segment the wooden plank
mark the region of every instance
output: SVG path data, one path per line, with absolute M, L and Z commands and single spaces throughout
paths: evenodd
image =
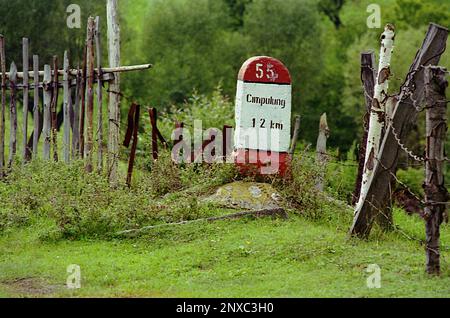
M 71 95 L 70 97 L 69 78 L 69 60 L 68 51 L 64 51 L 64 58 L 63 67 L 64 67 L 63 80 L 64 86 L 63 91 L 64 97 L 63 104 L 63 125 L 64 129 L 63 142 L 63 147 L 64 163 L 70 163 L 70 112 L 69 114 L 70 108 L 70 103 Z
M 426 175 L 424 185 L 427 206 L 426 204 L 424 216 L 426 227 L 426 269 L 429 274 L 440 275 L 440 226 L 445 219 L 446 205 L 437 202 L 446 202 L 449 198 L 448 192 L 444 181 L 445 161 L 445 145 L 447 134 L 447 100 L 445 92 L 448 85 L 446 78 L 446 69 L 439 67 L 427 67 L 424 74 L 425 78 L 426 120 L 426 159 Z
M 369 118 L 371 109 L 372 99 L 374 95 L 374 90 L 376 78 L 377 70 L 375 59 L 375 53 L 372 51 L 361 53 L 361 79 L 363 86 L 363 93 L 364 95 L 366 112 L 364 116 L 364 130 L 358 153 L 358 162 L 359 160 L 357 176 L 355 184 L 355 188 L 352 199 L 352 204 L 355 205 L 360 195 L 361 185 L 365 161 L 366 146 L 367 142 L 369 126 Z
M 33 55 L 33 69 L 35 74 L 34 79 L 34 96 L 33 117 L 34 121 L 33 144 L 33 157 L 37 159 L 38 153 L 38 145 L 40 133 L 40 129 L 39 106 L 39 77 L 36 75 L 39 71 L 39 59 L 38 55 Z
M 102 76 L 103 78 L 102 69 L 102 52 L 101 41 L 100 22 L 100 18 L 98 15 L 95 20 L 95 42 L 97 62 L 97 68 L 99 72 L 97 79 L 97 142 L 97 168 L 98 172 L 102 172 L 103 168 L 103 107 Z
M 16 97 L 16 91 L 15 87 L 17 78 L 14 74 L 17 73 L 17 67 L 13 61 L 10 68 L 10 75 L 11 73 L 10 82 L 10 135 L 9 150 L 9 154 L 8 167 L 11 168 L 14 161 L 17 149 L 17 120 Z
M 87 138 L 85 151 L 86 157 L 86 166 L 85 168 L 87 172 L 93 172 L 93 123 L 94 101 L 94 58 L 95 60 L 94 51 L 94 43 L 95 21 L 93 17 L 89 17 L 88 21 L 87 44 L 87 113 Z
M 367 195 L 363 198 L 362 203 L 359 208 L 355 210 L 355 217 L 349 233 L 351 236 L 355 236 L 363 238 L 367 237 L 370 233 L 373 221 L 376 216 L 383 213 L 382 208 L 385 204 L 384 199 L 389 196 L 390 186 L 397 167 L 398 156 L 401 149 L 396 137 L 403 141 L 407 135 L 413 122 L 415 121 L 418 113 L 414 106 L 414 101 L 421 102 L 424 96 L 424 74 L 423 65 L 436 65 L 445 49 L 449 29 L 435 24 L 430 24 L 426 35 L 421 47 L 418 51 L 405 81 L 402 86 L 397 105 L 395 108 L 392 121 L 387 128 L 380 149 L 379 156 L 375 162 L 373 178 L 368 187 Z
M 23 161 L 25 162 L 29 160 L 27 154 L 29 153 L 28 146 L 28 114 L 29 92 L 29 75 L 28 77 L 29 71 L 29 41 L 27 38 L 23 38 L 22 42 L 23 48 L 23 97 L 23 124 L 22 129 L 23 133 L 22 142 L 22 151 Z
M 109 181 L 112 186 L 117 186 L 118 180 L 119 143 L 120 129 L 120 75 L 118 72 L 109 85 L 109 100 L 108 111 L 109 115 L 108 122 L 109 129 L 108 136 L 108 171 Z M 109 65 L 111 68 L 120 66 L 120 32 L 118 8 L 118 0 L 107 0 L 107 29 Z
M 51 83 L 51 67 L 47 63 L 44 67 L 44 77 L 43 81 L 44 85 L 43 94 L 43 132 L 44 136 L 43 155 L 44 160 L 50 160 L 51 131 L 51 109 L 50 111 L 51 103 L 52 90 Z
M 123 66 L 101 68 L 100 70 L 97 68 L 94 69 L 95 73 L 95 78 L 98 79 L 100 75 L 98 74 L 102 74 L 101 78 L 103 82 L 104 81 L 108 81 L 114 79 L 114 73 L 124 73 L 145 70 L 152 68 L 154 66 L 151 64 L 141 64 L 137 65 Z M 76 76 L 80 69 L 69 69 L 69 76 Z M 17 78 L 21 79 L 26 75 L 22 72 L 17 72 Z M 28 71 L 28 78 L 34 78 L 34 71 Z M 58 75 L 63 76 L 64 74 L 64 70 L 58 70 Z M 43 77 L 45 71 L 39 71 L 39 77 Z M 7 78 L 9 78 L 10 74 L 9 72 L 5 72 Z M 4 74 L 1 71 L 0 75 Z M 52 70 L 52 76 L 54 75 Z
M 51 110 L 51 118 L 52 134 L 53 156 L 54 161 L 56 162 L 59 160 L 58 156 L 57 133 L 57 110 L 58 96 L 59 90 L 58 85 L 54 85 L 58 82 L 58 72 L 53 72 L 52 89 L 53 89 L 52 93 Z M 53 69 L 56 70 L 58 69 L 58 60 L 57 56 L 53 56 Z
M 5 160 L 5 123 L 6 101 L 6 63 L 5 42 L 5 38 L 0 34 L 0 61 L 2 74 L 1 79 L 1 98 L 0 121 L 0 177 L 3 177 L 5 172 L 4 170 Z

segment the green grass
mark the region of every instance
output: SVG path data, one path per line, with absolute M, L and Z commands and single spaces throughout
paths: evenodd
M 442 264 L 443 272 L 440 278 L 430 278 L 424 271 L 425 253 L 419 242 L 409 239 L 397 232 L 389 234 L 375 233 L 369 241 L 347 240 L 345 228 L 337 228 L 323 222 L 313 222 L 301 217 L 293 216 L 287 221 L 265 219 L 259 220 L 224 221 L 207 224 L 187 225 L 155 230 L 137 239 L 104 241 L 93 240 L 41 242 L 38 234 L 48 226 L 47 221 L 39 222 L 30 227 L 15 231 L 7 231 L 0 239 L 0 296 L 54 297 L 224 297 L 450 297 L 449 243 L 450 239 L 450 229 L 448 225 L 442 225 Z M 423 222 L 415 217 L 409 217 L 397 211 L 396 222 L 410 237 L 423 238 Z M 74 291 L 64 288 L 67 276 L 66 269 L 69 264 L 77 264 L 81 266 L 82 288 Z M 370 289 L 365 285 L 368 275 L 365 271 L 368 265 L 374 263 L 381 267 L 381 289 Z M 30 279 L 36 286 L 18 287 L 17 279 Z

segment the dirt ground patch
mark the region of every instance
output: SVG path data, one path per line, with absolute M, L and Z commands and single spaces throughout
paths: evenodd
M 13 297 L 46 297 L 51 295 L 57 292 L 63 288 L 63 285 L 52 285 L 47 283 L 44 279 L 40 278 L 27 277 L 25 278 L 20 278 L 0 281 L 0 285 Z

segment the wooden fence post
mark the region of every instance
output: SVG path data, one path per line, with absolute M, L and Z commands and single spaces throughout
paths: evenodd
M 109 102 L 108 111 L 109 115 L 108 156 L 108 169 L 109 181 L 112 186 L 116 186 L 118 181 L 119 142 L 120 128 L 120 74 L 115 74 L 114 79 L 110 82 L 109 89 Z M 109 66 L 112 67 L 116 67 L 120 66 L 120 31 L 117 0 L 107 0 L 107 6 L 108 44 Z
M 446 69 L 439 67 L 434 67 L 428 66 L 425 70 L 425 86 L 426 114 L 426 175 L 424 184 L 424 188 L 426 197 L 426 204 L 424 216 L 426 227 L 426 271 L 430 274 L 440 275 L 440 252 L 439 250 L 440 226 L 444 219 L 446 208 L 445 203 L 449 198 L 444 179 L 444 162 L 445 160 L 444 149 L 447 131 L 447 120 L 446 115 L 447 107 L 447 103 L 445 91 L 448 85 L 446 78 Z
M 365 157 L 369 126 L 369 118 L 371 109 L 372 99 L 374 95 L 374 88 L 377 74 L 375 62 L 375 53 L 372 51 L 361 53 L 361 79 L 363 86 L 363 90 L 365 102 L 366 112 L 364 118 L 364 130 L 359 149 L 359 160 L 358 171 L 355 186 L 355 188 L 352 199 L 352 204 L 355 205 L 360 195 L 362 178 L 364 167 L 365 161 Z
M 317 157 L 317 164 L 324 169 L 328 160 L 327 151 L 327 140 L 329 136 L 329 128 L 327 122 L 327 116 L 325 112 L 320 118 L 319 133 L 317 141 L 316 149 Z M 316 188 L 322 192 L 324 188 L 325 171 L 321 171 L 319 178 L 316 183 Z
M 28 144 L 28 114 L 29 92 L 29 73 L 28 75 L 29 67 L 29 42 L 27 38 L 23 38 L 23 106 L 23 126 L 22 150 L 22 154 L 24 162 L 30 159 L 27 155 L 29 151 L 27 150 Z
M 34 84 L 34 96 L 33 117 L 34 121 L 33 144 L 33 157 L 37 158 L 38 154 L 38 144 L 40 132 L 39 103 L 39 59 L 38 55 L 33 55 L 33 62 Z
M 373 219 L 382 209 L 385 205 L 385 198 L 389 196 L 390 189 L 389 184 L 393 182 L 397 165 L 398 157 L 401 147 L 398 140 L 403 141 L 409 131 L 411 125 L 415 120 L 417 116 L 417 109 L 413 106 L 416 101 L 420 103 L 423 99 L 424 92 L 423 85 L 423 65 L 436 65 L 445 49 L 448 32 L 448 28 L 431 23 L 421 47 L 417 53 L 411 66 L 407 77 L 398 96 L 398 101 L 393 113 L 392 119 L 386 129 L 380 149 L 379 154 L 374 166 L 373 177 L 367 186 L 367 191 L 362 199 L 362 203 L 356 209 L 353 223 L 349 232 L 350 235 L 365 238 L 370 234 Z
M 289 153 L 292 155 L 294 154 L 298 139 L 300 128 L 301 120 L 300 116 L 295 116 L 295 122 L 293 134 L 290 147 Z
M 53 155 L 54 161 L 56 162 L 58 161 L 58 157 L 57 134 L 57 108 L 59 88 L 58 87 L 58 60 L 57 56 L 53 56 L 53 76 L 52 85 L 53 93 L 52 91 L 51 112 L 51 119 L 52 133 Z
M 84 49 L 81 79 L 80 90 L 79 94 L 81 99 L 80 111 L 79 126 L 79 154 L 81 158 L 84 158 L 85 146 L 85 139 L 84 135 L 86 102 L 86 98 L 87 68 L 87 42 Z
M 5 43 L 5 39 L 3 35 L 0 35 L 0 59 L 2 76 L 1 79 L 1 95 L 2 95 L 1 99 L 0 120 L 0 177 L 4 177 L 5 153 L 5 123 L 6 101 L 6 64 Z
M 17 67 L 13 61 L 10 68 L 10 75 L 9 79 L 10 83 L 10 135 L 9 150 L 9 154 L 8 167 L 11 168 L 16 154 L 17 140 L 17 120 L 16 97 L 16 89 L 17 71 Z
M 50 154 L 51 132 L 51 113 L 50 108 L 52 92 L 51 83 L 51 67 L 47 63 L 44 67 L 43 92 L 43 131 L 44 137 L 43 156 L 44 160 L 50 160 Z
M 79 133 L 80 125 L 80 96 L 81 78 L 81 74 L 78 66 L 77 68 L 76 80 L 75 95 L 75 102 L 73 105 L 73 113 L 72 136 L 72 159 L 79 159 L 80 141 L 80 131 Z
M 69 66 L 69 60 L 68 51 L 65 51 L 64 54 L 63 71 L 64 69 L 63 80 L 63 92 L 64 96 L 63 105 L 63 119 L 64 125 L 63 146 L 64 162 L 69 164 L 70 160 L 70 108 L 70 100 L 71 98 L 69 85 L 70 87 Z
M 94 82 L 95 78 L 94 65 L 94 42 L 95 22 L 93 17 L 89 17 L 88 21 L 88 25 L 87 54 L 87 131 L 86 154 L 86 172 L 93 172 L 93 122 L 94 100 Z
M 98 154 L 97 161 L 97 170 L 101 173 L 103 169 L 103 111 L 102 76 L 103 78 L 102 69 L 102 52 L 101 43 L 100 22 L 100 18 L 98 15 L 95 20 L 95 40 L 97 63 L 98 74 L 97 87 L 97 122 L 97 137 L 98 145 L 97 154 Z

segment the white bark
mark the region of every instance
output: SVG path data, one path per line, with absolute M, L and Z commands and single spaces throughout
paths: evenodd
M 118 182 L 118 171 L 119 149 L 120 119 L 120 91 L 120 74 L 116 73 L 113 81 L 110 82 L 109 106 L 108 107 L 109 119 L 108 123 L 109 127 L 108 144 L 108 171 L 110 184 L 115 187 Z M 107 32 L 108 44 L 109 66 L 112 68 L 120 66 L 120 32 L 118 12 L 118 0 L 107 0 Z
M 373 176 L 374 166 L 379 154 L 379 148 L 382 136 L 382 132 L 385 122 L 385 110 L 387 98 L 388 86 L 388 81 L 390 74 L 390 65 L 393 48 L 395 33 L 393 25 L 387 24 L 381 36 L 381 46 L 380 51 L 378 73 L 374 89 L 374 95 L 372 101 L 372 106 L 370 115 L 369 128 L 366 150 L 364 170 L 361 187 L 360 196 L 355 210 L 356 212 L 365 199 Z

